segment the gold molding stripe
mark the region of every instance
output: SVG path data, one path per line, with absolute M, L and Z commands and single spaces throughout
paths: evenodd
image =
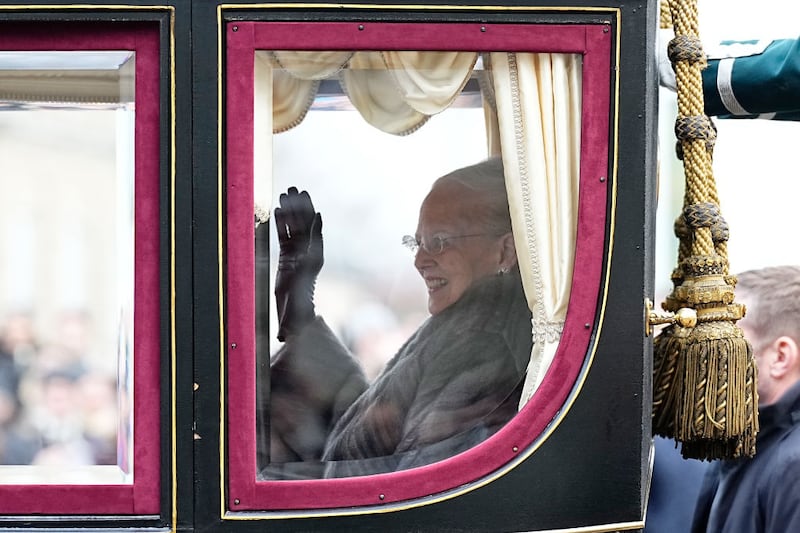
M 141 5 L 119 4 L 65 4 L 61 5 L 51 4 L 18 4 L 16 5 L 1 5 L 0 10 L 30 11 L 51 10 L 56 10 L 60 11 L 67 10 L 88 10 L 95 11 L 99 10 L 108 11 L 134 10 L 141 11 L 171 11 L 170 19 L 174 21 L 174 6 L 160 5 Z
M 225 342 L 224 299 L 225 295 L 223 269 L 224 262 L 223 231 L 223 129 L 223 67 L 223 35 L 222 6 L 218 4 L 217 9 L 217 153 L 217 202 L 218 218 L 217 222 L 218 254 L 218 291 L 219 313 L 219 414 L 219 447 L 220 501 L 220 517 L 225 517 L 225 444 L 227 436 L 225 429 L 226 422 L 225 413 L 226 406 L 225 397 L 225 379 L 226 375 L 225 360 Z
M 177 358 L 176 313 L 176 252 L 175 235 L 176 229 L 175 216 L 176 194 L 176 70 L 175 35 L 175 6 L 166 6 L 169 12 L 169 60 L 170 82 L 169 90 L 170 126 L 170 270 L 170 344 L 171 428 L 171 529 L 173 533 L 177 532 L 178 517 L 177 502 L 177 393 L 177 372 L 176 368 Z

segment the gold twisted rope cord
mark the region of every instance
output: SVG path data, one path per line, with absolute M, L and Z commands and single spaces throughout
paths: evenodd
M 673 1 L 669 5 L 676 40 L 683 39 L 685 43 L 694 44 L 700 49 L 697 57 L 691 60 L 682 59 L 673 63 L 676 73 L 678 109 L 678 120 L 704 116 L 704 105 L 702 79 L 702 70 L 706 64 L 700 44 L 697 5 L 696 0 Z M 705 202 L 718 203 L 718 197 L 714 181 L 711 160 L 707 140 L 700 134 L 690 138 L 681 140 L 686 184 L 685 201 L 686 205 Z M 695 232 L 692 248 L 693 255 L 711 256 L 715 250 L 710 231 L 701 230 Z
M 672 27 L 672 22 L 668 0 L 662 0 L 660 3 L 659 24 L 660 29 L 668 29 Z

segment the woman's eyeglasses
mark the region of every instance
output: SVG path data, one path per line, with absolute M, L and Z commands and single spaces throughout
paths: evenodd
M 467 234 L 469 235 L 449 236 L 444 236 L 440 235 L 434 236 L 429 239 L 418 240 L 415 236 L 407 235 L 402 238 L 402 244 L 415 255 L 421 247 L 428 255 L 440 255 L 445 249 L 449 247 L 448 243 L 453 240 L 474 237 L 483 237 L 490 234 Z

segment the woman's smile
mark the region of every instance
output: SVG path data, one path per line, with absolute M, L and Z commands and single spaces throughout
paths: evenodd
M 434 292 L 440 289 L 447 284 L 447 280 L 443 278 L 436 278 L 430 277 L 432 278 L 424 278 L 426 286 L 427 286 L 429 294 Z
M 414 264 L 424 281 L 428 294 L 428 311 L 435 315 L 458 301 L 467 290 L 478 280 L 495 274 L 503 268 L 503 252 L 502 237 L 490 235 L 480 224 L 478 215 L 484 202 L 480 194 L 457 183 L 442 181 L 436 183 L 422 204 L 415 239 L 418 243 Z M 431 246 L 438 239 L 440 246 Z

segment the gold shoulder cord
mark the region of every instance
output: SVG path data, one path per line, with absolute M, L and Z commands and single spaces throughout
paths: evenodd
M 756 370 L 751 347 L 735 322 L 744 316 L 744 305 L 734 303 L 735 276 L 730 275 L 727 254 L 728 227 L 721 215 L 711 162 L 716 132 L 710 119 L 705 114 L 701 71 L 707 66 L 699 35 L 696 0 L 661 0 L 661 28 L 673 27 L 675 36 L 668 46 L 668 55 L 676 74 L 678 113 L 675 128 L 678 156 L 683 162 L 685 182 L 684 206 L 675 223 L 675 233 L 679 240 L 678 263 L 672 274 L 673 290 L 662 305 L 665 310 L 682 316 L 688 309 L 696 311 L 696 322 L 681 321 L 665 327 L 654 340 L 653 433 L 682 442 L 681 450 L 683 457 L 709 460 L 753 456 L 755 452 L 755 437 L 758 431 L 757 410 Z

